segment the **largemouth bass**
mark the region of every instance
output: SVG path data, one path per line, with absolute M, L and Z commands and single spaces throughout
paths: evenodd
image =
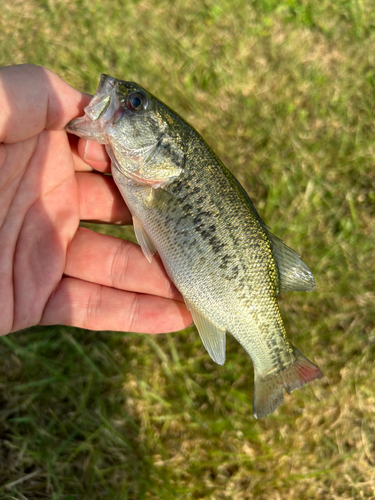
M 283 387 L 288 393 L 323 375 L 319 369 L 302 355 L 287 338 L 276 297 L 282 291 L 312 291 L 316 285 L 309 269 L 296 253 L 270 232 L 258 213 L 246 192 L 199 134 L 175 112 L 138 84 L 102 75 L 96 93 L 85 111 L 85 115 L 70 122 L 67 127 L 68 132 L 105 145 L 112 164 L 112 175 L 132 215 L 136 237 L 146 257 L 150 262 L 155 251 L 159 253 L 168 275 L 182 294 L 206 349 L 215 363 L 224 364 L 225 358 L 226 332 L 232 334 L 252 358 L 255 373 L 253 411 L 256 418 L 266 416 L 283 403 Z

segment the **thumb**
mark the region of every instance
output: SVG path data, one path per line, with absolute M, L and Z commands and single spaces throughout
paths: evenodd
M 27 64 L 0 68 L 0 106 L 2 110 L 0 117 L 0 142 L 11 143 L 25 140 L 40 133 L 44 128 L 56 130 L 63 129 L 70 120 L 83 113 L 83 109 L 89 102 L 91 97 L 74 89 L 54 73 L 46 68 Z

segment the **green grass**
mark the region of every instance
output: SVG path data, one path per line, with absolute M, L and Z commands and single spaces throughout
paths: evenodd
M 206 500 L 253 499 L 370 499 L 375 497 L 375 327 L 375 203 L 375 131 L 374 120 L 375 74 L 375 13 L 372 0 L 252 0 L 110 1 L 4 0 L 0 20 L 0 58 L 2 65 L 31 62 L 49 67 L 78 89 L 94 93 L 101 72 L 140 83 L 193 123 L 247 189 L 264 220 L 278 236 L 300 253 L 314 273 L 318 287 L 312 294 L 292 293 L 279 297 L 289 339 L 320 366 L 326 377 L 292 394 L 275 414 L 259 422 L 252 417 L 253 367 L 245 352 L 232 338 L 228 338 L 227 361 L 223 368 L 212 363 L 194 329 L 157 337 L 122 333 L 86 331 L 63 327 L 35 328 L 0 338 L 0 498 L 72 500 L 77 499 L 195 499 Z

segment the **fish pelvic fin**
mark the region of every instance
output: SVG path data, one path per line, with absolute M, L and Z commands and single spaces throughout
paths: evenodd
M 221 328 L 215 325 L 202 315 L 200 311 L 190 302 L 185 297 L 185 302 L 189 311 L 191 312 L 194 322 L 202 341 L 206 349 L 213 361 L 221 365 L 223 365 L 225 361 L 226 335 L 226 328 Z
M 300 388 L 307 383 L 319 378 L 323 376 L 319 368 L 302 355 L 293 345 L 294 361 L 282 370 L 261 376 L 255 368 L 254 396 L 253 399 L 253 411 L 255 418 L 263 418 L 277 409 L 283 402 L 283 387 L 289 395 L 295 389 Z
M 151 263 L 153 255 L 156 251 L 151 242 L 146 232 L 141 224 L 135 216 L 132 217 L 133 221 L 134 231 L 138 242 L 141 247 L 142 251 L 149 263 Z

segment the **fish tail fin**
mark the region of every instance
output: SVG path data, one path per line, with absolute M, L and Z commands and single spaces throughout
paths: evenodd
M 278 408 L 283 402 L 283 387 L 289 395 L 295 388 L 300 388 L 307 383 L 323 376 L 319 368 L 302 355 L 293 345 L 294 361 L 284 369 L 276 373 L 261 375 L 255 370 L 254 394 L 253 403 L 253 411 L 255 418 L 263 418 Z

